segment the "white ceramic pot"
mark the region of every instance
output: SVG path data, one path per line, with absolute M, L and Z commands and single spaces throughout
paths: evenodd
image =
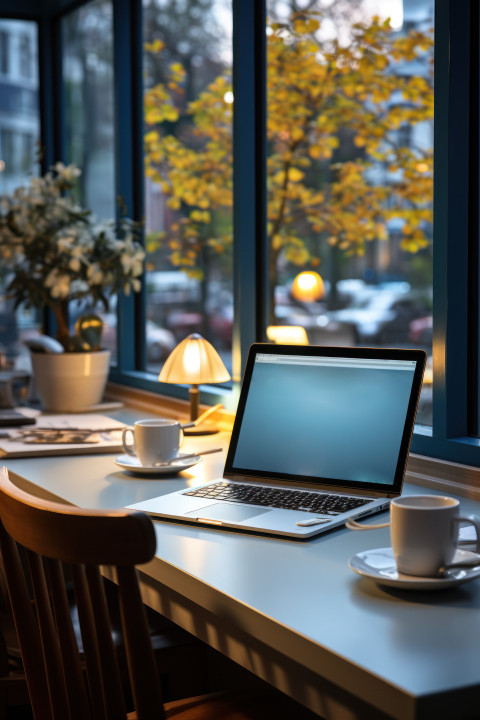
M 74 412 L 83 411 L 98 404 L 102 399 L 109 372 L 110 351 L 96 351 L 94 352 L 64 353 L 59 354 L 31 353 L 32 367 L 36 389 L 43 405 L 44 410 L 59 412 Z

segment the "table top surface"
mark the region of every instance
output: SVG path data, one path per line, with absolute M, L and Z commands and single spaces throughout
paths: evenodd
M 401 590 L 379 586 L 370 580 L 357 575 L 348 566 L 348 559 L 360 551 L 390 546 L 389 528 L 362 532 L 341 528 L 311 539 L 300 541 L 156 520 L 157 558 L 148 568 L 148 573 L 168 585 L 182 581 L 182 588 L 215 613 L 223 611 L 257 637 L 313 671 L 328 675 L 335 658 L 411 696 L 418 696 L 480 684 L 480 579 L 457 587 L 434 592 Z M 186 438 L 181 451 L 223 446 L 225 453 L 205 456 L 199 464 L 173 477 L 132 476 L 114 465 L 115 455 L 91 455 L 3 460 L 2 464 L 35 488 L 82 507 L 112 508 L 124 506 L 208 481 L 221 476 L 229 439 L 227 432 L 218 435 Z M 122 409 L 108 414 L 127 423 L 148 415 Z M 461 498 L 461 511 L 480 515 L 479 503 Z M 421 487 L 406 484 L 404 491 L 410 494 L 425 492 Z M 384 512 L 378 519 L 389 520 Z

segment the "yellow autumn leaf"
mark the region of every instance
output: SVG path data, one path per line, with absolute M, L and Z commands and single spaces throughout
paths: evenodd
M 306 248 L 304 247 L 299 248 L 295 247 L 288 247 L 285 254 L 287 260 L 298 266 L 302 266 L 308 263 L 310 258 L 310 254 Z
M 165 45 L 161 40 L 157 39 L 150 43 L 144 43 L 144 49 L 149 52 L 160 52 L 165 46 Z
M 304 132 L 302 128 L 300 127 L 293 127 L 290 134 L 293 140 L 295 141 L 299 141 L 303 139 L 304 137 Z
M 312 18 L 306 19 L 298 19 L 293 22 L 293 28 L 296 33 L 301 34 L 305 34 L 312 33 L 319 29 L 320 23 L 316 20 Z
M 211 216 L 209 212 L 205 211 L 193 210 L 190 214 L 190 218 L 195 221 L 203 223 L 207 223 L 211 221 Z
M 289 169 L 288 174 L 288 179 L 293 182 L 300 182 L 304 177 L 304 173 L 297 168 L 293 167 Z
M 181 63 L 177 62 L 170 64 L 170 71 L 176 74 L 184 74 L 184 69 Z
M 284 243 L 284 239 L 283 238 L 280 234 L 275 234 L 277 235 L 274 235 L 271 242 L 271 246 L 273 250 L 278 250 L 282 247 Z
M 151 143 L 158 142 L 160 138 L 159 133 L 156 131 L 151 131 L 147 133 L 146 133 L 144 138 L 147 143 Z

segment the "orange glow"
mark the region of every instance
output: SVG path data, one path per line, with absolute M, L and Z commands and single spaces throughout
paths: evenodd
M 428 172 L 429 168 L 429 166 L 427 163 L 421 162 L 419 163 L 417 163 L 416 168 L 417 171 L 421 173 L 423 173 Z
M 323 280 L 318 273 L 311 271 L 305 271 L 298 274 L 295 278 L 292 285 L 291 292 L 292 296 L 299 301 L 308 302 L 313 302 L 322 299 L 325 293 L 325 288 Z
M 278 344 L 309 345 L 307 334 L 305 328 L 298 326 L 268 326 L 266 332 L 268 340 Z

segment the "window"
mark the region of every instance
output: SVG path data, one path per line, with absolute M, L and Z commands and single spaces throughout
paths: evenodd
M 115 218 L 117 210 L 117 197 L 115 185 L 115 166 L 114 149 L 115 143 L 113 61 L 113 10 L 111 0 L 95 0 L 64 16 L 61 23 L 62 33 L 63 61 L 62 65 L 65 100 L 65 158 L 67 162 L 76 164 L 82 171 L 77 188 L 78 200 L 101 220 Z M 116 363 L 117 345 L 116 297 L 107 311 L 104 307 L 91 308 L 82 303 L 72 302 L 69 309 L 71 328 L 80 315 L 93 310 L 101 316 L 105 324 L 103 339 L 105 348 L 111 351 L 112 362 Z
M 9 73 L 9 52 L 10 36 L 8 32 L 4 30 L 0 30 L 0 72 L 5 75 Z
M 15 174 L 17 170 L 16 163 L 15 142 L 16 138 L 16 134 L 13 130 L 6 128 L 0 128 L 0 149 L 2 160 L 4 164 L 4 168 L 3 172 L 11 174 Z
M 113 113 L 113 14 L 111 0 L 96 0 L 67 15 L 62 22 L 63 68 L 63 84 L 65 95 L 65 152 L 67 162 L 74 163 L 83 170 L 79 185 L 80 202 L 101 218 L 113 218 L 116 213 L 116 202 L 114 172 L 114 140 L 115 136 Z
M 35 156 L 35 137 L 30 133 L 21 133 L 21 151 L 19 155 L 21 171 L 26 174 L 31 170 L 32 160 Z
M 36 146 L 40 137 L 40 117 L 38 95 L 37 38 L 37 25 L 32 21 L 9 20 L 0 20 L 0 74 L 6 76 L 0 79 L 0 194 L 10 193 L 17 187 L 26 182 L 29 176 L 38 174 Z M 29 354 L 22 342 L 23 338 L 37 332 L 41 323 L 41 319 L 37 311 L 21 307 L 14 312 L 13 303 L 5 293 L 5 288 L 9 281 L 0 267 L 0 344 L 5 351 L 9 361 L 14 362 L 19 369 L 26 369 L 29 365 Z M 21 54 L 18 38 L 21 44 L 28 39 L 30 68 L 28 76 L 21 72 Z
M 187 397 L 187 389 L 158 385 L 158 370 L 168 349 L 192 329 L 201 331 L 218 346 L 238 381 L 249 344 L 280 325 L 301 327 L 310 342 L 421 345 L 429 352 L 429 367 L 412 448 L 416 452 L 480 467 L 478 196 L 478 15 L 476 2 L 376 0 L 317 2 L 266 0 L 190 0 L 180 3 L 152 0 L 139 3 L 98 0 L 86 3 L 53 3 L 61 17 L 62 38 L 63 116 L 64 160 L 77 162 L 84 170 L 81 199 L 101 215 L 114 215 L 117 198 L 124 198 L 135 219 L 144 219 L 148 259 L 144 297 L 120 300 L 119 357 L 111 376 L 117 382 Z M 323 296 L 304 298 L 294 296 L 302 270 L 320 274 Z M 235 391 L 203 388 L 203 397 L 235 407 Z M 0 71 L 9 57 L 6 38 L 0 35 Z M 3 122 L 8 94 L 0 109 L 1 129 L 30 132 Z M 1 21 L 0 34 L 8 31 L 7 21 Z
M 32 65 L 31 42 L 31 38 L 27 35 L 21 35 L 19 41 L 19 50 L 20 72 L 21 76 L 26 78 L 30 78 L 32 74 Z
M 208 3 L 189 2 L 173 4 L 167 0 L 158 0 L 154 3 L 144 2 L 143 22 L 144 56 L 145 187 L 147 268 L 146 370 L 156 372 L 176 344 L 192 332 L 199 332 L 211 342 L 222 355 L 227 366 L 231 368 L 233 312 L 232 259 L 232 205 L 233 201 L 232 128 L 233 111 L 231 26 L 232 16 L 230 3 L 218 0 Z
M 423 12 L 398 2 L 342 4 L 309 3 L 307 11 L 292 10 L 273 0 L 267 6 L 267 94 L 269 294 L 268 322 L 272 326 L 302 326 L 310 343 L 323 345 L 420 346 L 428 351 L 429 373 L 432 365 L 433 173 L 433 5 L 424 2 Z M 431 425 L 432 399 L 431 384 L 425 382 L 416 422 Z

